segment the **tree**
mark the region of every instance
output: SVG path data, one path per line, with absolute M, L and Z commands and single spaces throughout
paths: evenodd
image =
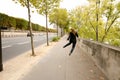
M 118 3 L 116 7 L 114 4 L 114 0 L 107 0 L 107 2 L 106 2 L 102 5 L 103 9 L 102 7 L 103 10 L 102 11 L 103 15 L 106 20 L 104 27 L 105 28 L 104 33 L 104 34 L 101 41 L 103 42 L 107 35 L 109 31 L 115 22 L 120 16 L 120 11 L 118 7 L 119 5 L 120 7 L 120 3 Z M 106 3 L 106 4 L 105 5 L 105 3 Z
M 92 21 L 93 19 L 95 23 L 93 23 L 96 25 L 93 25 L 93 24 L 89 19 L 90 24 L 94 30 L 95 31 L 96 41 L 99 41 L 99 19 L 101 15 L 100 12 L 100 2 L 101 4 L 100 0 L 87 0 L 91 3 L 90 4 L 89 8 L 90 10 L 88 14 L 90 14 L 90 17 L 91 15 L 95 17 L 94 18 L 94 19 L 91 17 L 92 19 Z M 92 11 L 94 12 L 91 12 Z M 91 14 L 91 13 L 92 13 L 93 14 Z
M 52 13 L 50 13 L 49 18 L 50 25 L 51 24 L 55 24 L 57 27 L 57 38 L 58 36 L 58 20 L 59 18 L 58 13 L 58 9 L 54 9 Z
M 22 19 L 16 18 L 16 29 L 22 29 L 20 30 L 27 29 L 28 23 L 27 25 L 28 22 L 26 20 Z
M 61 0 L 38 0 L 34 1 L 33 5 L 34 5 L 38 12 L 39 13 L 46 16 L 46 32 L 47 36 L 46 34 L 47 40 L 47 45 L 49 45 L 48 38 L 48 17 L 49 15 L 52 11 L 54 9 L 58 7 L 59 7 L 60 1 Z
M 69 13 L 73 16 L 71 17 L 72 21 L 72 24 L 70 25 L 73 25 L 77 27 L 78 26 L 79 26 L 78 28 L 80 35 L 86 38 L 91 38 L 97 41 L 104 42 L 106 39 L 107 41 L 107 35 L 109 38 L 109 35 L 108 35 L 110 31 L 110 28 L 111 30 L 113 26 L 114 28 L 116 24 L 117 24 L 120 17 L 120 3 L 115 4 L 114 1 L 115 0 L 89 0 L 90 2 L 91 3 L 87 6 L 78 7 L 75 9 L 71 11 L 73 12 Z
M 31 3 L 35 4 L 34 3 L 35 0 L 12 0 L 15 1 L 17 3 L 18 2 L 23 6 L 27 7 L 28 11 L 28 17 L 29 23 L 28 21 L 28 26 L 30 30 L 31 39 L 31 43 L 32 55 L 33 57 L 35 55 L 34 51 L 34 47 L 33 40 L 32 31 L 31 20 L 30 7 L 33 7 Z
M 8 26 L 8 23 L 9 19 L 8 15 L 2 14 L 0 14 L 0 25 L 2 26 L 6 26 L 4 27 Z
M 116 8 L 114 1 L 116 0 L 89 0 L 90 2 L 90 10 L 93 11 L 92 9 L 95 9 L 93 10 L 97 12 L 90 14 L 92 17 L 92 14 L 96 14 L 96 18 L 95 16 L 96 19 L 96 27 L 92 27 L 95 29 L 93 30 L 96 30 L 96 40 L 98 40 L 97 38 L 99 38 L 99 40 L 99 41 L 104 42 L 104 41 L 108 34 L 110 30 L 113 26 L 115 23 L 116 25 L 116 22 L 119 17 L 119 13 L 120 13 L 119 9 L 117 9 L 117 6 Z M 93 24 L 93 21 L 89 23 L 94 26 L 95 26 L 95 24 Z M 102 35 L 101 32 L 97 32 L 100 31 L 102 31 Z M 96 8 L 93 7 L 96 6 Z M 99 37 L 97 35 L 99 34 Z M 103 29 L 105 30 L 102 30 Z
M 49 20 L 52 25 L 53 23 L 57 25 L 57 37 L 58 35 L 58 26 L 61 28 L 61 37 L 63 32 L 62 31 L 62 30 L 66 28 L 68 26 L 69 22 L 68 17 L 68 13 L 66 9 L 61 8 L 57 8 L 56 10 L 55 8 L 51 14 L 50 13 Z
M 16 19 L 12 17 L 9 17 L 8 23 L 8 27 L 11 28 L 11 27 L 15 28 L 16 26 Z

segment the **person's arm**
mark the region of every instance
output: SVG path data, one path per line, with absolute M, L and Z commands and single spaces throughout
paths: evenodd
M 79 42 L 80 40 L 80 39 L 77 32 L 76 31 L 76 35 Z
M 67 39 L 68 41 L 70 38 L 70 32 L 69 35 Z
M 76 33 L 76 37 L 79 37 L 77 31 Z

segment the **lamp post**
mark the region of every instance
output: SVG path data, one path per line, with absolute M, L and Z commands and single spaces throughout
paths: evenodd
M 1 42 L 2 44 L 1 39 L 1 26 L 0 28 L 0 72 L 3 71 L 3 67 L 2 60 L 2 45 Z

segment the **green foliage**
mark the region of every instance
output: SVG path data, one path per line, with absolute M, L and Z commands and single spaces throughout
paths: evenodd
M 21 5 L 21 6 L 25 7 L 29 6 L 27 4 L 27 0 L 11 0 L 14 1 L 16 3 L 20 3 Z M 35 7 L 33 5 L 35 4 L 37 0 L 29 0 L 30 4 L 30 7 Z
M 20 30 L 27 29 L 28 23 L 26 20 L 22 19 L 16 18 L 16 29 L 22 29 Z
M 85 6 L 81 6 L 74 9 L 69 13 L 70 15 L 69 14 L 70 19 L 68 20 L 70 20 L 70 24 L 69 25 L 73 27 L 73 25 L 75 29 L 77 29 L 80 36 L 80 37 L 90 39 L 97 40 L 97 34 L 98 36 L 98 41 L 101 42 L 110 42 L 108 43 L 114 45 L 119 46 L 120 32 L 119 26 L 120 24 L 119 19 L 120 21 L 120 2 L 116 3 L 113 2 L 116 0 L 87 0 L 90 2 L 89 5 Z
M 120 39 L 116 39 L 114 40 L 112 39 L 110 43 L 109 41 L 110 44 L 115 46 L 120 47 Z
M 68 14 L 66 9 L 60 8 L 58 9 L 54 9 L 52 13 L 50 14 L 49 19 L 50 22 L 55 24 L 59 26 L 59 27 L 63 27 L 67 26 L 68 22 Z
M 117 5 L 116 3 L 117 10 L 120 11 L 120 1 Z
M 1 13 L 0 16 L 0 25 L 3 26 L 8 26 L 9 23 L 8 22 L 9 18 L 8 15 L 4 14 Z
M 58 9 L 54 9 L 52 13 L 50 13 L 49 17 L 49 21 L 51 24 L 55 24 L 57 27 L 57 37 L 58 35 L 58 27 L 61 28 L 61 37 L 63 34 L 62 33 L 62 29 L 66 30 L 67 32 L 69 22 L 68 15 L 68 13 L 66 9 L 60 8 L 56 8 Z
M 53 37 L 52 41 L 55 42 L 56 42 L 61 38 L 59 37 Z
M 9 16 L 5 14 L 0 13 L 0 26 L 7 27 L 9 30 L 11 28 L 21 30 L 29 30 L 28 25 L 28 21 L 20 18 L 16 18 Z M 37 24 L 32 23 L 32 27 L 34 31 L 41 31 L 45 32 L 46 30 L 46 28 Z M 56 32 L 56 30 L 52 29 L 48 29 L 49 32 Z
M 15 28 L 16 26 L 16 19 L 13 17 L 9 17 L 8 20 L 9 18 L 8 23 L 8 27 L 11 28 L 11 27 Z
M 35 7 L 39 13 L 45 15 L 46 14 L 50 14 L 48 13 L 52 12 L 52 10 L 58 7 L 59 7 L 60 1 L 62 0 L 33 0 L 35 1 L 31 2 L 33 5 L 34 7 L 35 5 Z M 33 3 L 34 3 L 35 4 L 33 4 Z

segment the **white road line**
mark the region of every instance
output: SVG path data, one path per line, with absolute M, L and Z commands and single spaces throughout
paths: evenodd
M 16 43 L 19 45 L 30 43 L 28 41 L 26 42 Z
M 2 44 L 10 43 L 7 41 L 6 42 L 2 41 Z
M 13 45 L 10 45 L 2 47 L 3 48 L 7 48 L 12 46 Z
M 34 42 L 37 42 L 39 40 L 34 40 Z

